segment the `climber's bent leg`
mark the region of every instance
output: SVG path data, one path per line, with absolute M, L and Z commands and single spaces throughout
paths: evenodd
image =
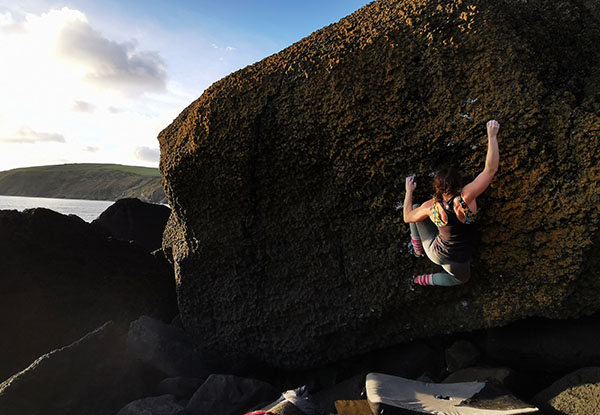
M 471 267 L 470 261 L 461 263 L 453 262 L 447 262 L 444 264 L 442 266 L 446 272 L 450 274 L 455 280 L 459 281 L 459 284 L 463 284 L 467 282 L 470 278 L 471 274 Z
M 425 220 L 414 224 L 416 228 L 421 239 L 422 245 L 425 253 L 430 260 L 434 263 L 439 265 L 442 263 L 433 249 L 433 243 L 438 234 L 438 230 L 436 226 L 429 219 L 425 219 Z
M 456 263 L 447 263 L 441 266 L 449 273 L 439 273 L 418 275 L 414 277 L 413 282 L 419 285 L 455 286 L 463 284 L 470 279 L 470 262 L 462 263 Z

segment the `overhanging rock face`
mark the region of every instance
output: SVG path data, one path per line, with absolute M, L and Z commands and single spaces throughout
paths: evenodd
M 260 363 L 293 369 L 323 363 L 417 337 L 505 324 L 525 316 L 566 317 L 589 313 L 598 307 L 598 195 L 600 140 L 600 24 L 597 6 L 581 1 L 379 0 L 285 49 L 214 84 L 160 134 L 162 174 L 173 213 L 167 233 L 176 266 L 178 298 L 183 324 L 206 355 L 231 364 Z M 406 250 L 408 231 L 399 205 L 404 195 L 404 177 L 411 172 L 417 174 L 417 202 L 431 197 L 431 173 L 442 163 L 456 163 L 469 181 L 483 169 L 486 147 L 485 122 L 492 117 L 501 121 L 501 168 L 494 182 L 480 199 L 480 240 L 475 254 L 472 279 L 465 287 L 408 289 L 408 280 L 412 274 L 437 270 L 426 260 L 411 257 Z

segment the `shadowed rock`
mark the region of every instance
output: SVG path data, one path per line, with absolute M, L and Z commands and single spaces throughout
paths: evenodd
M 144 375 L 138 366 L 132 362 L 124 351 L 125 345 L 124 337 L 125 332 L 112 322 L 108 322 L 76 342 L 41 356 L 28 367 L 0 384 L 0 412 L 4 415 L 77 415 L 82 414 L 97 415 L 114 413 L 126 403 L 150 393 L 143 380 Z
M 193 346 L 186 334 L 181 328 L 158 321 L 147 316 L 142 316 L 137 320 L 131 322 L 128 333 L 127 342 L 127 350 L 137 358 L 152 367 L 170 377 L 185 376 L 206 379 L 209 375 L 199 355 L 194 352 Z
M 182 323 L 202 350 L 225 363 L 259 363 L 288 368 L 308 367 L 418 337 L 506 324 L 528 315 L 561 318 L 589 313 L 598 307 L 598 239 L 600 158 L 600 23 L 594 2 L 535 0 L 524 1 L 460 0 L 378 0 L 284 50 L 215 83 L 159 135 L 165 191 L 173 209 L 167 245 L 173 253 Z M 442 162 L 455 163 L 470 181 L 483 169 L 486 148 L 485 123 L 490 117 L 500 120 L 501 168 L 494 182 L 479 200 L 481 232 L 473 263 L 473 278 L 465 287 L 409 289 L 407 281 L 413 274 L 438 269 L 406 252 L 408 226 L 402 222 L 401 205 L 406 174 L 417 174 L 417 203 L 431 197 L 431 174 Z
M 35 209 L 20 213 L 16 211 L 0 211 L 0 249 L 1 255 L 0 290 L 0 326 L 2 330 L 0 337 L 0 379 L 4 379 L 24 368 L 35 359 L 43 354 L 76 340 L 106 321 L 111 320 L 125 325 L 142 314 L 150 314 L 157 318 L 172 318 L 176 311 L 174 286 L 168 267 L 140 248 L 129 243 L 108 238 L 94 231 L 89 224 L 74 216 L 67 216 L 45 209 Z
M 270 385 L 262 381 L 229 375 L 210 375 L 200 388 L 195 392 L 186 407 L 186 411 L 190 413 L 232 415 L 243 413 L 251 409 L 256 405 L 274 400 L 278 396 L 279 392 Z
M 101 214 L 98 218 L 92 222 L 92 226 L 96 229 L 106 232 L 118 239 L 128 241 L 133 240 L 149 252 L 161 248 L 162 244 L 162 238 L 165 227 L 170 214 L 170 210 L 167 206 L 144 202 L 135 198 L 119 199 Z
M 116 415 L 178 415 L 187 414 L 184 410 L 184 406 L 179 405 L 173 395 L 162 395 L 157 397 L 151 397 L 138 400 L 130 403 L 121 409 Z

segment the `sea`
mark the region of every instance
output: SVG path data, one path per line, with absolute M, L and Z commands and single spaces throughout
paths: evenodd
M 15 210 L 22 211 L 26 209 L 41 207 L 50 209 L 63 214 L 70 214 L 77 215 L 85 221 L 90 222 L 97 218 L 101 213 L 114 203 L 114 201 L 84 200 L 76 199 L 41 198 L 37 197 L 4 196 L 0 196 L 0 210 Z

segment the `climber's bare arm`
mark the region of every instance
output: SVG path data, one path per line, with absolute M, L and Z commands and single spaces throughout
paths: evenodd
M 487 124 L 488 146 L 485 167 L 483 171 L 470 183 L 465 186 L 462 191 L 462 196 L 466 203 L 469 204 L 476 199 L 479 195 L 485 191 L 492 181 L 498 169 L 499 161 L 499 153 L 497 136 L 500 125 L 496 120 L 490 120 Z
M 424 203 L 416 209 L 413 209 L 413 199 L 412 195 L 416 187 L 416 183 L 414 180 L 414 176 L 410 176 L 406 178 L 406 193 L 404 201 L 403 212 L 403 218 L 405 223 L 418 222 L 425 220 L 430 214 L 432 206 L 432 201 L 430 200 Z

